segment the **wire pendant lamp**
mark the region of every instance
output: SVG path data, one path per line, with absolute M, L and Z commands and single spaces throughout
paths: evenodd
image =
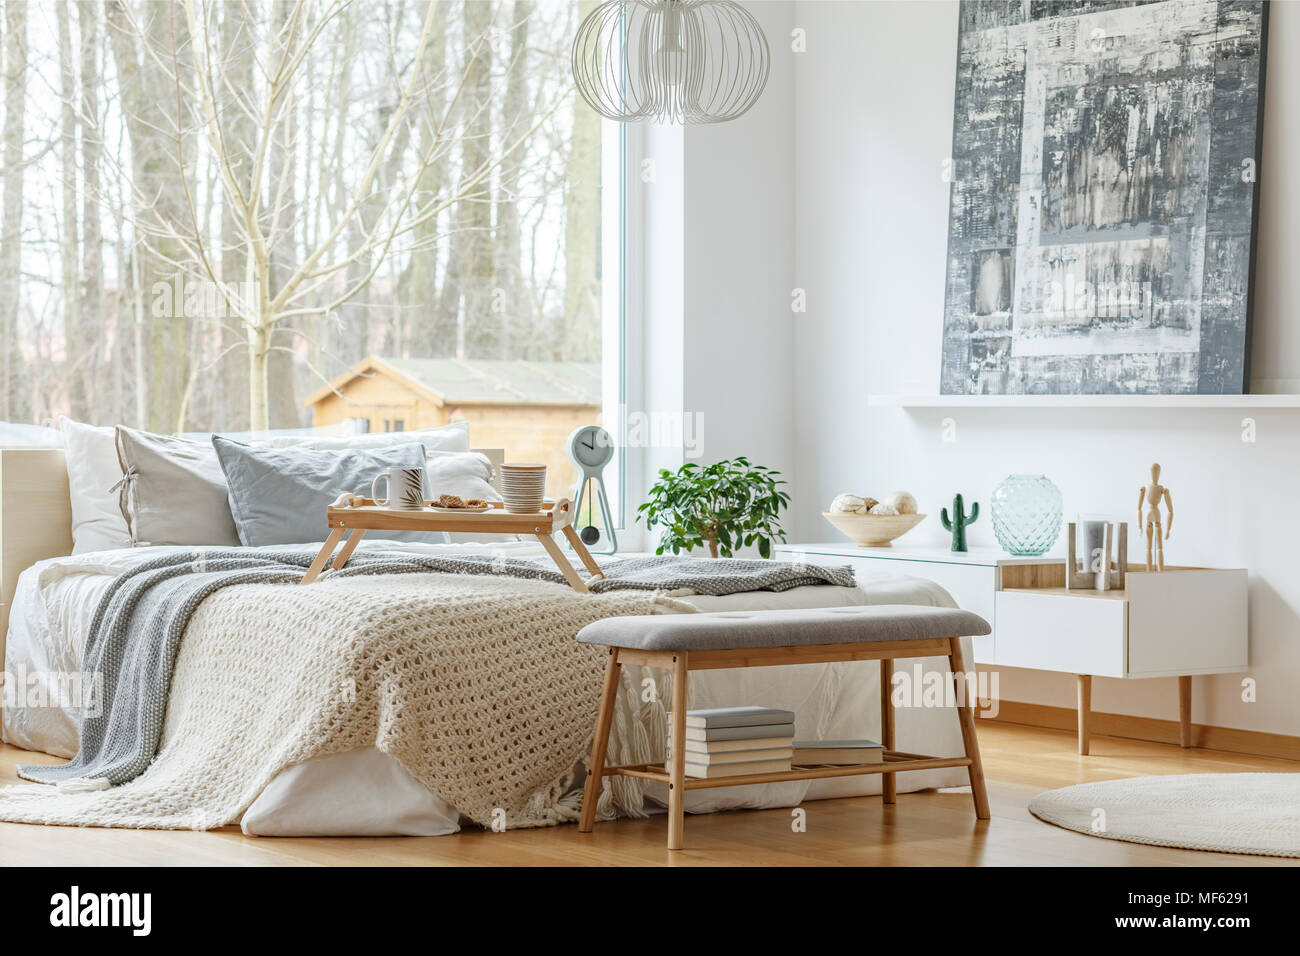
M 573 46 L 572 71 L 579 94 L 599 114 L 613 120 L 627 122 L 650 120 L 666 123 L 705 124 L 725 122 L 742 116 L 757 102 L 768 80 L 771 50 L 756 18 L 732 0 L 611 0 L 596 8 L 580 25 Z

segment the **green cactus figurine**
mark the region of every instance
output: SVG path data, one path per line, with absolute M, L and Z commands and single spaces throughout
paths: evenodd
M 972 504 L 971 512 L 968 516 L 964 514 L 964 502 L 962 494 L 957 493 L 953 501 L 953 516 L 950 520 L 947 508 L 941 509 L 941 521 L 944 528 L 952 533 L 951 551 L 965 553 L 967 549 L 965 528 L 977 520 L 979 513 L 979 506 L 977 502 Z

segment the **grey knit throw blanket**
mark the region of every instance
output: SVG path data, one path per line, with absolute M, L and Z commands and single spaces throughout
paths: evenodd
M 241 584 L 297 583 L 317 553 L 306 548 L 271 552 L 228 549 L 207 549 L 165 555 L 123 574 L 112 583 L 96 609 L 86 647 L 83 671 L 95 677 L 85 685 L 99 689 L 100 699 L 84 702 L 78 753 L 69 763 L 56 766 L 30 765 L 19 767 L 19 776 L 35 782 L 55 784 L 76 780 L 104 780 L 112 786 L 131 780 L 147 769 L 159 747 L 174 664 L 187 624 L 203 600 L 220 589 Z M 658 555 L 608 563 L 605 580 L 590 582 L 592 592 L 618 589 L 671 590 L 690 589 L 702 594 L 720 595 L 759 590 L 782 590 L 810 584 L 854 586 L 850 568 L 826 568 L 769 561 L 720 560 Z M 369 551 L 356 554 L 345 568 L 327 573 L 340 576 L 434 572 L 508 576 L 564 583 L 564 579 L 548 558 L 532 560 L 485 555 L 454 558 L 416 555 L 404 552 Z

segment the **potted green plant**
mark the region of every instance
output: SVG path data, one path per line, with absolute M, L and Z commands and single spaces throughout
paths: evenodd
M 779 472 L 751 463 L 747 458 L 740 457 L 703 467 L 695 463 L 687 463 L 675 472 L 660 469 L 658 482 L 651 488 L 649 499 L 638 508 L 637 520 L 644 520 L 648 528 L 662 527 L 657 553 L 689 551 L 707 544 L 711 557 L 730 557 L 741 547 L 756 546 L 762 558 L 770 558 L 774 540 L 785 541 L 785 535 L 780 523 L 780 512 L 789 505 L 790 496 L 779 487 L 786 484 Z

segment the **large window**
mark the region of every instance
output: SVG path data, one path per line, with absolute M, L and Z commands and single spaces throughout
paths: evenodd
M 0 309 L 4 323 L 3 420 L 41 424 L 58 416 L 172 432 L 325 426 L 378 432 L 469 420 L 474 444 L 553 464 L 551 494 L 569 494 L 574 475 L 562 453 L 567 434 L 622 402 L 622 136 L 574 97 L 569 72 L 569 45 L 588 0 L 464 0 L 434 4 L 372 0 L 303 2 L 85 3 L 3 3 L 3 203 L 0 209 Z

